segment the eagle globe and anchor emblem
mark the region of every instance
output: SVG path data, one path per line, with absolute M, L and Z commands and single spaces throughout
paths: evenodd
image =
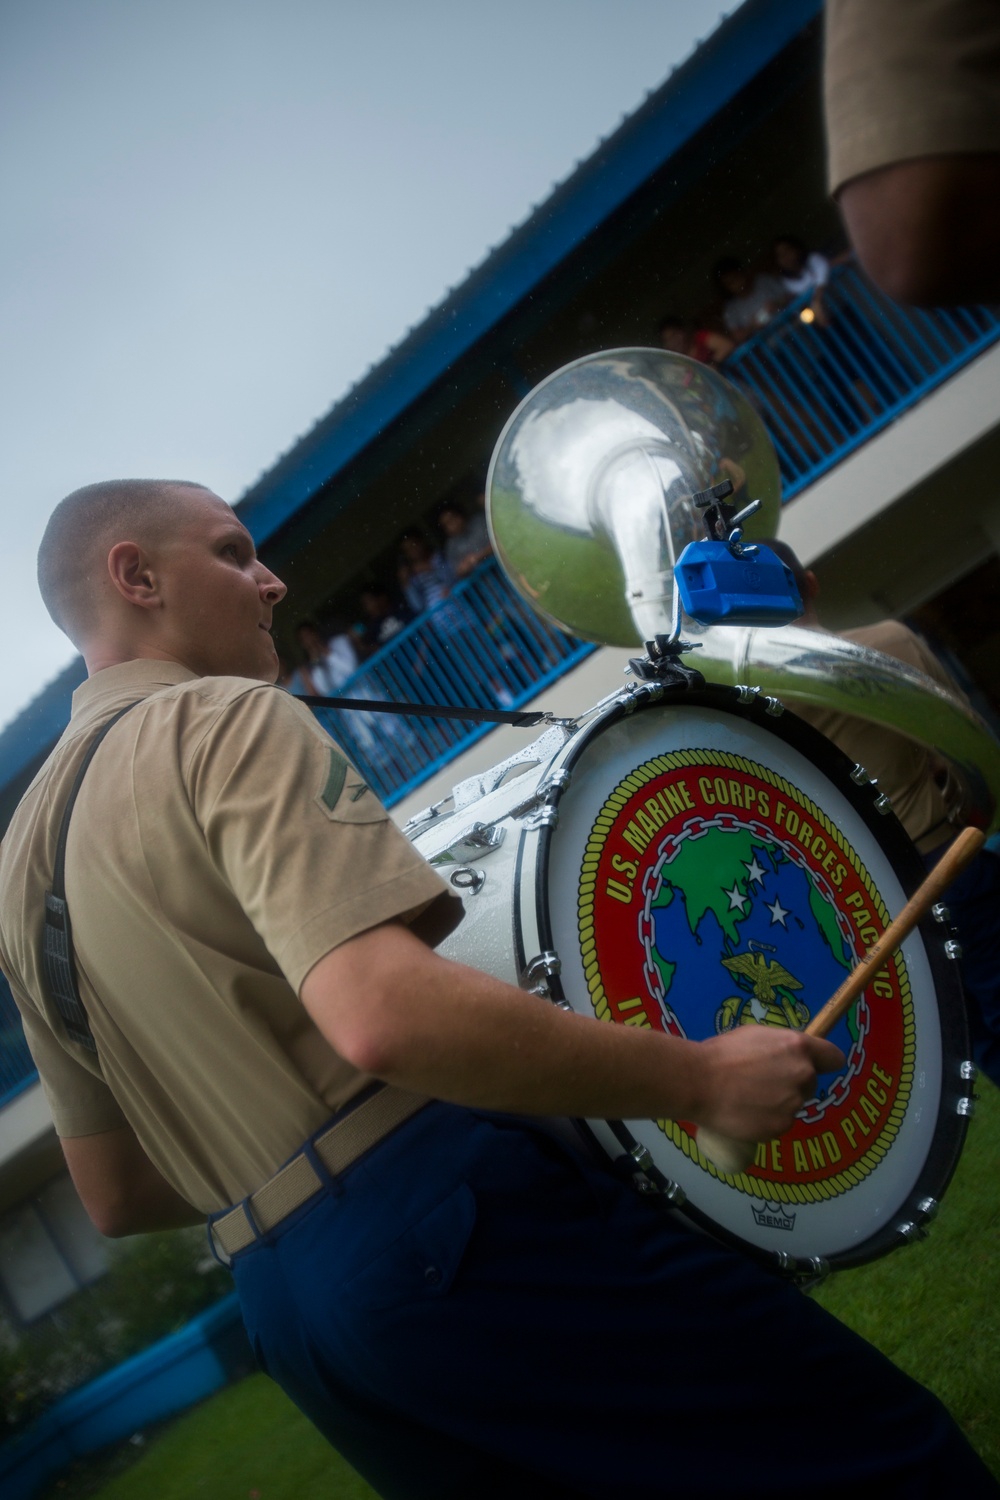
M 799 1029 L 807 1023 L 810 1014 L 804 1004 L 791 998 L 787 991 L 802 989 L 802 983 L 776 960 L 769 960 L 765 955 L 765 946 L 776 952 L 772 945 L 762 945 L 751 938 L 748 953 L 722 959 L 723 966 L 750 982 L 752 992 L 750 996 L 744 994 L 728 997 L 717 1014 L 716 1025 L 719 1032 L 753 1022 Z

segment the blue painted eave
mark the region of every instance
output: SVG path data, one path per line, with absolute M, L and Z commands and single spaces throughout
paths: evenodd
M 0 734 L 0 785 L 6 785 L 36 758 L 47 751 L 61 734 L 69 721 L 73 691 L 86 679 L 86 669 L 82 658 L 76 656 Z
M 531 216 L 362 380 L 240 499 L 238 512 L 260 546 L 279 531 L 298 510 L 444 374 L 618 208 L 722 109 L 820 13 L 823 0 L 745 0 L 744 4 L 707 39 Z

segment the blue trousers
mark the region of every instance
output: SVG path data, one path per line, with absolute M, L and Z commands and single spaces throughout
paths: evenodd
M 615 1500 L 749 1496 L 833 1496 L 866 1484 L 883 1499 L 998 1496 L 998 1488 L 937 1399 L 798 1291 L 634 1192 L 608 1170 L 521 1121 L 432 1103 L 267 1236 L 233 1258 L 248 1333 L 262 1366 L 380 1493 L 395 1500 L 443 1500 L 444 1495 L 589 1496 Z M 468 1479 L 477 1466 L 500 1476 L 496 1489 Z

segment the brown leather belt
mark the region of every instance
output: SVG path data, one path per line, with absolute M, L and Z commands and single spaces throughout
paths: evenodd
M 324 1182 L 304 1151 L 294 1157 L 248 1199 L 212 1223 L 211 1230 L 217 1245 L 228 1256 L 234 1255 L 271 1230 L 319 1191 Z M 425 1097 L 385 1086 L 351 1110 L 314 1140 L 313 1147 L 319 1159 L 332 1175 L 341 1174 L 430 1101 Z

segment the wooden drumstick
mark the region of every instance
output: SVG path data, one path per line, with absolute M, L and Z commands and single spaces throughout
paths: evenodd
M 969 827 L 959 835 L 883 934 L 862 956 L 846 980 L 804 1029 L 807 1035 L 825 1037 L 856 1000 L 876 973 L 917 926 L 923 917 L 983 846 L 986 837 L 980 830 Z M 757 1143 L 740 1141 L 699 1126 L 695 1137 L 702 1154 L 726 1175 L 736 1175 L 747 1170 L 756 1155 Z

